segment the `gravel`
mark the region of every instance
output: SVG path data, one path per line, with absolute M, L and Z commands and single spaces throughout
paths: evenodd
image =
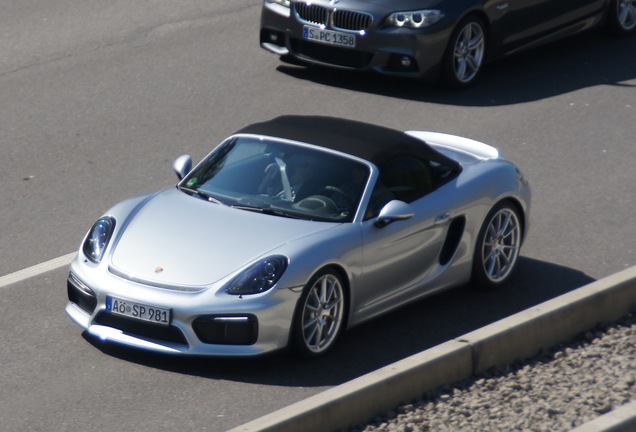
M 513 364 L 502 370 L 496 370 L 441 388 L 375 419 L 371 424 L 350 430 L 351 432 L 394 431 L 406 432 L 421 431 L 568 431 L 611 411 L 636 399 L 636 315 L 630 314 L 618 322 L 600 326 L 581 335 L 569 343 L 558 346 L 531 359 Z

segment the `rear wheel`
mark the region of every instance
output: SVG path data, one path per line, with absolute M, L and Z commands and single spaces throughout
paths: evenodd
M 310 358 L 321 356 L 331 349 L 340 335 L 344 327 L 345 301 L 344 287 L 340 276 L 333 270 L 325 269 L 315 275 L 306 286 L 300 299 L 295 316 L 292 335 L 294 347 L 301 356 Z
M 478 288 L 488 289 L 497 287 L 508 280 L 515 267 L 521 246 L 522 234 L 522 229 L 518 212 L 514 206 L 508 203 L 501 203 L 493 208 L 486 218 L 478 236 L 475 250 L 473 266 L 473 282 Z
M 611 33 L 621 36 L 630 34 L 634 32 L 636 28 L 636 0 L 612 0 L 610 3 L 610 8 L 608 14 L 608 28 Z
M 461 21 L 451 36 L 446 52 L 444 56 L 442 73 L 445 83 L 451 87 L 459 88 L 471 84 L 477 77 L 482 68 L 485 59 L 486 49 L 486 38 L 485 27 L 482 20 L 476 16 L 470 16 Z

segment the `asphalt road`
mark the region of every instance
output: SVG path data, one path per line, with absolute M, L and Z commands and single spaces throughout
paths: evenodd
M 521 167 L 534 188 L 532 226 L 515 279 L 505 291 L 475 294 L 467 287 L 440 295 L 350 331 L 332 356 L 312 363 L 300 362 L 281 353 L 259 360 L 192 360 L 143 355 L 85 340 L 64 314 L 66 269 L 62 268 L 0 289 L 0 416 L 3 430 L 116 430 L 170 430 L 176 428 L 221 431 L 237 425 L 597 279 L 636 264 L 636 144 L 636 39 L 611 39 L 594 32 L 489 65 L 479 86 L 457 93 L 411 81 L 285 65 L 258 47 L 259 1 L 249 0 L 228 2 L 189 0 L 178 3 L 159 0 L 149 3 L 60 0 L 25 0 L 0 6 L 0 257 L 0 277 L 74 251 L 95 218 L 124 197 L 146 193 L 176 182 L 171 161 L 186 152 L 198 160 L 226 136 L 246 124 L 289 113 L 343 116 L 402 129 L 424 129 L 463 135 L 494 144 Z

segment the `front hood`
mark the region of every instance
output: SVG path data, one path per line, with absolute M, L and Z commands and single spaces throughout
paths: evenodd
M 321 4 L 326 6 L 345 10 L 372 11 L 382 11 L 385 13 L 396 11 L 404 11 L 426 9 L 440 9 L 440 5 L 444 5 L 445 0 L 340 0 L 334 4 L 329 2 L 329 0 L 312 1 L 313 4 Z
M 171 187 L 156 195 L 131 213 L 115 240 L 111 261 L 111 270 L 130 279 L 162 286 L 203 287 L 211 284 L 274 250 L 278 246 L 332 227 L 334 224 L 291 219 L 240 210 L 208 202 L 181 192 Z

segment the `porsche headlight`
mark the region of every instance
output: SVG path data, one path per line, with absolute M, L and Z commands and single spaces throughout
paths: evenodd
M 115 227 L 115 219 L 108 216 L 99 219 L 92 227 L 89 232 L 83 245 L 83 252 L 92 262 L 99 263 L 109 242 Z
M 245 295 L 262 293 L 273 287 L 278 281 L 284 272 L 289 262 L 286 257 L 277 255 L 261 260 L 248 268 L 243 274 L 234 279 L 226 290 L 227 294 L 240 295 Z
M 290 6 L 290 0 L 265 0 L 270 3 L 275 3 L 283 6 L 289 8 Z
M 386 20 L 387 25 L 397 27 L 404 27 L 416 29 L 426 27 L 438 22 L 445 16 L 443 12 L 438 10 L 430 10 L 403 11 L 392 13 Z

